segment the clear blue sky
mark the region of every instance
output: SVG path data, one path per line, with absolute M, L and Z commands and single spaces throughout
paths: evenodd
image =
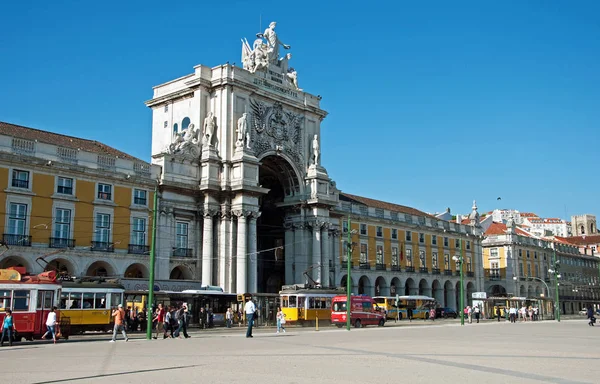
M 212 2 L 190 1 L 51 1 L 4 2 L 0 27 L 0 120 L 101 141 L 149 161 L 151 111 L 142 103 L 152 97 L 152 86 L 192 72 L 192 66 L 240 62 L 240 37 L 252 38 L 267 23 L 275 19 L 280 39 L 292 46 L 293 66 L 298 70 L 300 86 L 309 92 L 323 96 L 322 106 L 330 113 L 322 125 L 322 163 L 343 191 L 411 206 L 430 212 L 451 207 L 454 213 L 468 212 L 474 198 L 483 212 L 500 206 L 552 217 L 586 213 L 599 214 L 600 78 L 600 30 L 598 1 L 412 1 L 308 1 Z

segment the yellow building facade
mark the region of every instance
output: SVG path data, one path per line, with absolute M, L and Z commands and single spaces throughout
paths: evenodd
M 23 265 L 29 272 L 38 273 L 45 269 L 54 269 L 73 276 L 110 276 L 144 278 L 148 276 L 149 246 L 152 223 L 153 196 L 155 183 L 152 173 L 158 171 L 145 162 L 98 142 L 71 137 L 0 122 L 0 207 L 0 227 L 4 248 L 0 256 L 0 268 Z
M 338 285 L 346 286 L 348 256 L 346 244 L 349 232 L 351 239 L 351 282 L 353 292 L 375 296 L 422 295 L 433 297 L 443 306 L 457 309 L 460 295 L 460 263 L 454 259 L 462 254 L 464 283 L 465 305 L 470 304 L 473 292 L 477 292 L 482 281 L 477 279 L 482 273 L 479 227 L 441 220 L 433 216 L 411 208 L 353 195 L 341 193 L 339 206 L 336 211 L 339 221 L 341 244 L 339 250 L 340 270 L 335 272 L 338 276 Z

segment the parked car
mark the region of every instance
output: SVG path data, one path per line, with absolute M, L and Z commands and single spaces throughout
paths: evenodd
M 441 307 L 443 308 L 436 308 L 436 318 L 452 318 L 456 319 L 457 317 L 457 313 L 454 309 L 446 307 Z
M 587 316 L 587 310 L 585 309 L 581 310 L 578 313 L 578 314 L 583 316 Z

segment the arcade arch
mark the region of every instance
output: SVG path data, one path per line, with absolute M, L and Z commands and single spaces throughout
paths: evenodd
M 147 278 L 149 274 L 147 268 L 142 264 L 138 263 L 134 263 L 127 267 L 125 271 L 124 276 L 126 278 Z

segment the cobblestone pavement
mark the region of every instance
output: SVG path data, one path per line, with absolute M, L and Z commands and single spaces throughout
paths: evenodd
M 600 376 L 600 327 L 589 327 L 584 320 L 525 323 L 490 322 L 460 326 L 455 322 L 435 323 L 427 326 L 371 327 L 348 330 L 327 327 L 318 331 L 289 329 L 287 333 L 276 335 L 271 328 L 258 329 L 252 339 L 245 338 L 243 332 L 196 332 L 191 339 L 143 340 L 139 334 L 126 343 L 120 337 L 117 343 L 109 343 L 106 335 L 103 339 L 83 337 L 52 345 L 45 342 L 20 343 L 10 348 L 0 348 L 2 366 L 1 383 L 95 383 L 106 382 L 133 383 L 207 383 L 248 382 L 256 384 L 379 383 L 541 383 L 598 383 Z

